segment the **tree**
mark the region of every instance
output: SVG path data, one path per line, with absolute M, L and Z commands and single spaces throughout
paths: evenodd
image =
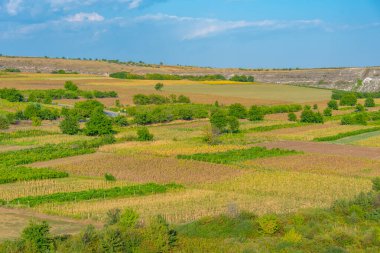
M 245 119 L 247 116 L 247 109 L 243 105 L 239 103 L 236 103 L 231 105 L 230 104 L 228 114 L 231 116 L 233 116 L 239 119 Z
M 288 112 L 288 120 L 293 122 L 297 121 L 297 116 L 294 112 L 290 112 L 289 114 Z
M 216 130 L 220 133 L 224 132 L 228 124 L 228 121 L 227 116 L 225 112 L 219 109 L 212 113 L 212 114 L 210 118 L 210 121 L 212 128 Z
M 313 112 L 313 111 L 309 109 L 304 109 L 301 115 L 301 119 L 300 121 L 304 123 L 324 123 L 324 120 L 322 114 L 318 112 Z
M 93 113 L 91 115 L 89 120 L 86 124 L 86 126 L 84 130 L 87 135 L 91 136 L 112 134 L 113 132 L 112 126 L 112 122 L 104 113 L 102 108 L 98 107 L 97 107 Z
M 32 221 L 22 232 L 22 239 L 25 243 L 25 252 L 35 253 L 46 252 L 51 252 L 52 249 L 53 251 L 53 241 L 50 234 L 50 228 L 47 222 L 43 221 L 42 223 L 37 223 Z
M 328 107 L 323 111 L 323 115 L 327 117 L 332 116 L 332 109 Z
M 176 245 L 177 239 L 177 235 L 176 231 L 171 229 L 165 219 L 161 216 L 157 216 L 152 218 L 149 225 L 144 232 L 144 240 L 142 246 L 148 252 L 156 252 L 167 253 Z
M 262 109 L 258 106 L 252 106 L 249 111 L 248 114 L 248 119 L 251 121 L 260 121 L 264 120 L 264 115 L 265 115 Z
M 227 120 L 228 120 L 228 124 L 229 130 L 231 133 L 235 133 L 239 132 L 240 124 L 239 120 L 237 120 L 239 119 L 233 116 L 229 116 Z
M 373 97 L 369 97 L 367 98 L 366 98 L 364 106 L 367 107 L 373 107 L 377 106 L 375 104 L 374 98 Z
M 332 109 L 333 110 L 338 110 L 339 108 L 338 109 L 338 104 L 337 100 L 333 100 L 335 99 L 331 100 L 328 102 L 328 107 Z
M 191 103 L 191 101 L 189 97 L 183 95 L 179 95 L 176 102 L 179 103 L 187 104 Z
M 113 119 L 114 124 L 121 127 L 128 126 L 129 124 L 129 123 L 126 117 L 121 115 L 118 116 Z
M 164 85 L 163 83 L 157 83 L 155 86 L 155 90 L 157 91 L 161 91 L 163 89 Z
M 142 127 L 138 129 L 137 132 L 138 137 L 138 141 L 152 141 L 154 137 L 149 131 L 147 127 Z
M 131 209 L 125 209 L 123 213 L 121 215 L 119 224 L 126 228 L 133 228 L 137 225 L 139 217 L 138 213 Z
M 90 117 L 91 115 L 97 108 L 103 111 L 104 109 L 104 105 L 100 102 L 96 100 L 85 100 L 87 101 L 83 101 L 75 103 L 74 109 L 76 109 L 80 117 L 80 118 L 85 119 Z
M 356 105 L 357 101 L 357 98 L 355 94 L 353 93 L 347 93 L 342 96 L 340 101 L 340 105 L 345 106 L 352 106 Z
M 66 90 L 73 91 L 77 91 L 79 90 L 78 86 L 71 81 L 66 81 L 64 85 L 64 87 Z
M 76 115 L 72 115 L 71 113 L 68 113 L 68 115 L 66 115 L 64 120 L 60 123 L 60 128 L 63 134 L 73 135 L 77 134 L 80 130 L 79 121 Z
M 365 112 L 366 108 L 365 110 L 365 107 L 361 104 L 360 103 L 356 105 L 355 111 L 358 112 Z

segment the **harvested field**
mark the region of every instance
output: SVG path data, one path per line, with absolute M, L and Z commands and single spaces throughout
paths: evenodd
M 277 141 L 279 142 L 260 143 L 259 146 L 263 146 L 269 148 L 277 148 L 294 150 L 307 152 L 312 153 L 326 154 L 335 155 L 347 156 L 352 157 L 373 159 L 380 160 L 380 148 L 360 147 L 354 146 L 333 144 L 325 143 L 312 142 L 290 141 Z
M 93 155 L 88 155 L 75 158 L 59 159 L 41 163 L 35 163 L 34 166 L 41 167 L 47 167 L 56 168 L 67 172 L 74 175 L 85 176 L 94 176 L 98 177 L 102 176 L 106 173 L 110 173 L 120 180 L 122 179 L 129 182 L 140 183 L 147 183 L 151 182 L 160 183 L 172 183 L 191 184 L 205 182 L 212 182 L 241 175 L 244 172 L 238 169 L 220 165 L 212 165 L 205 163 L 194 161 L 189 161 L 179 160 L 169 157 L 159 157 L 144 155 L 128 155 L 106 154 L 98 153 Z
M 378 161 L 362 158 L 357 158 L 353 157 L 332 155 L 320 154 L 304 154 L 302 155 L 286 156 L 282 157 L 268 158 L 264 158 L 246 162 L 243 164 L 254 169 L 273 170 L 280 170 L 304 172 L 326 175 L 359 176 L 368 177 L 373 177 L 380 176 L 380 162 Z

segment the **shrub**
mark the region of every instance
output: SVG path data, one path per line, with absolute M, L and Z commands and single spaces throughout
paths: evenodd
M 113 132 L 112 126 L 112 122 L 104 113 L 102 108 L 98 107 L 97 107 L 93 113 L 92 113 L 88 122 L 86 122 L 86 126 L 84 130 L 87 135 L 91 136 L 112 134 Z
M 7 117 L 5 117 L 2 115 L 0 115 L 0 129 L 8 129 L 10 124 L 9 119 L 8 121 Z
M 300 121 L 304 123 L 324 123 L 324 120 L 322 115 L 318 112 L 313 112 L 313 111 L 309 109 L 306 109 L 302 112 L 301 116 L 301 120 Z
M 367 107 L 375 107 L 376 105 L 375 106 L 375 101 L 373 97 L 369 97 L 367 98 L 366 98 L 364 106 Z
M 328 108 L 332 109 L 333 110 L 338 110 L 339 108 L 337 100 L 333 100 L 335 99 L 331 100 L 328 102 Z
M 78 86 L 71 81 L 66 81 L 64 85 L 64 87 L 66 90 L 73 91 L 77 91 L 79 90 Z
M 332 116 L 332 109 L 328 107 L 323 111 L 323 115 L 327 117 Z
M 78 118 L 74 115 L 67 115 L 64 120 L 60 123 L 60 128 L 63 134 L 74 135 L 79 133 L 80 129 Z
M 118 97 L 118 96 L 117 92 L 113 91 L 108 91 L 110 92 L 104 91 L 99 91 L 95 90 L 94 92 L 93 90 L 93 96 L 96 98 L 114 98 Z
M 257 220 L 261 230 L 264 234 L 271 235 L 275 234 L 276 233 L 280 230 L 280 224 L 278 219 L 276 215 L 272 214 L 269 214 L 259 217 L 258 220 Z
M 353 93 L 346 93 L 348 94 L 344 94 L 341 98 L 340 101 L 340 105 L 345 106 L 355 106 L 357 102 L 357 98 L 355 94 Z
M 228 109 L 228 114 L 231 116 L 233 116 L 239 119 L 245 119 L 247 116 L 247 111 L 246 106 L 245 108 L 242 104 L 236 103 L 231 105 L 230 105 Z
M 302 235 L 299 233 L 293 228 L 292 229 L 285 233 L 285 234 L 282 239 L 285 242 L 293 244 L 297 244 L 301 242 L 302 240 Z
M 104 105 L 100 102 L 96 100 L 86 100 L 88 101 L 83 101 L 75 103 L 74 109 L 77 111 L 81 119 L 82 118 L 89 118 L 94 111 L 98 108 L 99 108 L 102 110 L 104 110 Z
M 106 228 L 103 234 L 102 238 L 101 243 L 103 250 L 102 252 L 126 252 L 126 246 L 121 232 L 119 229 L 111 228 Z
M 290 112 L 289 114 L 288 112 L 288 120 L 294 122 L 298 121 L 297 120 L 297 117 L 295 113 L 294 112 Z
M 183 95 L 179 95 L 176 102 L 179 103 L 187 104 L 191 103 L 191 101 L 189 97 Z
M 358 103 L 356 106 L 355 111 L 358 112 L 365 112 L 366 110 L 364 106 L 362 104 Z
M 317 110 L 318 109 L 318 105 L 316 104 L 314 104 L 313 107 L 314 110 Z
M 220 110 L 215 110 L 217 111 L 213 112 L 210 118 L 210 121 L 212 128 L 218 130 L 219 134 L 220 133 L 224 132 L 228 124 L 228 119 L 227 115 L 224 111 Z
M 121 210 L 117 208 L 115 209 L 110 209 L 107 213 L 106 224 L 108 225 L 112 225 L 117 224 L 120 220 L 120 216 Z
M 24 101 L 24 97 L 21 93 L 21 92 L 13 88 L 9 89 L 7 88 L 3 88 L 5 89 L 0 89 L 0 98 L 3 99 L 7 100 L 11 102 L 20 102 Z
M 150 133 L 148 128 L 144 127 L 142 127 L 138 129 L 137 132 L 138 137 L 138 141 L 152 141 L 154 136 Z
M 183 108 L 179 110 L 179 118 L 185 120 L 192 120 L 194 115 L 193 116 L 193 111 L 191 109 L 187 108 Z
M 229 132 L 234 133 L 235 133 L 239 132 L 240 124 L 239 120 L 237 120 L 239 119 L 233 116 L 229 116 L 227 119 L 228 122 Z
M 372 185 L 373 183 L 372 187 L 374 191 L 380 191 L 380 177 L 375 177 L 377 178 L 372 179 Z
M 357 113 L 353 115 L 348 115 L 344 116 L 341 120 L 341 124 L 344 125 L 367 125 L 367 122 L 369 118 L 367 113 Z
M 50 234 L 50 230 L 49 225 L 44 220 L 42 223 L 30 222 L 30 224 L 22 231 L 22 235 L 21 237 L 25 244 L 25 252 L 31 252 L 35 253 L 44 252 L 51 252 L 53 249 L 53 241 Z
M 111 174 L 107 173 L 104 175 L 105 181 L 115 182 L 116 180 L 115 176 L 114 176 Z
M 118 126 L 125 127 L 123 126 L 128 126 L 129 124 L 129 123 L 126 117 L 121 115 L 118 116 L 114 118 L 113 119 L 114 124 L 116 124 Z
M 42 121 L 41 118 L 37 117 L 33 117 L 31 118 L 32 122 L 32 126 L 41 126 L 42 125 Z
M 155 88 L 156 91 L 161 91 L 164 86 L 164 84 L 162 83 L 157 83 L 154 88 Z
M 121 215 L 119 224 L 126 228 L 134 228 L 137 224 L 139 217 L 138 213 L 131 209 L 125 209 L 123 213 Z
M 143 248 L 148 252 L 154 252 L 169 253 L 172 247 L 174 247 L 177 240 L 176 236 L 177 234 L 175 231 L 170 229 L 168 224 L 165 219 L 161 216 L 157 216 L 152 218 L 149 225 L 146 229 L 144 235 Z
M 233 76 L 228 80 L 239 82 L 254 82 L 254 80 L 255 80 L 253 76 L 239 75 L 235 75 Z
M 248 114 L 248 119 L 251 121 L 260 121 L 264 120 L 264 114 L 263 109 L 257 106 L 252 106 L 249 111 Z

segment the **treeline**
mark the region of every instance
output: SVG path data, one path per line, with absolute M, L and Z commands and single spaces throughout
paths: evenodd
M 380 98 L 380 92 L 361 92 L 347 91 L 337 90 L 333 90 L 332 93 L 332 99 L 339 100 L 340 100 L 346 95 L 351 94 L 360 99 L 365 98 Z
M 110 74 L 110 77 L 115 78 L 122 79 L 126 79 L 149 80 L 180 80 L 203 81 L 214 81 L 227 80 L 224 76 L 219 74 L 211 75 L 201 75 L 197 76 L 193 75 L 181 75 L 165 74 L 161 74 L 157 73 L 141 75 L 128 72 L 116 72 L 118 73 L 114 73 Z M 235 75 L 228 79 L 232 81 L 245 82 L 254 82 L 254 78 L 253 76 L 239 75 Z
M 168 97 L 167 97 L 160 95 L 155 94 L 147 95 L 141 94 L 137 94 L 133 96 L 133 101 L 135 105 L 144 105 L 157 104 L 155 105 L 164 104 L 175 103 L 186 104 L 191 103 L 191 101 L 189 97 L 182 95 L 177 96 L 173 94 Z

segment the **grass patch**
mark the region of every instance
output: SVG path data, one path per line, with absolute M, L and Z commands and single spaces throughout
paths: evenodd
M 13 182 L 22 181 L 26 181 L 46 179 L 61 178 L 63 178 L 68 177 L 68 173 L 64 172 L 56 171 L 51 169 L 45 168 L 38 169 L 34 168 L 21 167 L 17 167 L 15 168 L 0 168 L 0 184 L 13 183 Z
M 90 190 L 75 192 L 57 193 L 48 195 L 27 197 L 17 198 L 9 202 L 10 205 L 24 205 L 32 207 L 43 204 L 48 203 L 58 203 L 78 201 L 82 201 L 96 199 L 108 199 L 121 197 L 140 196 L 150 195 L 151 194 L 164 193 L 170 190 L 179 189 L 184 188 L 180 185 L 176 184 L 170 184 L 162 185 L 151 183 L 147 184 L 122 187 L 117 187 L 109 189 L 100 189 Z
M 210 153 L 202 153 L 190 155 L 178 155 L 177 158 L 179 159 L 194 160 L 214 163 L 221 164 L 229 164 L 249 160 L 260 158 L 269 157 L 282 156 L 296 154 L 300 154 L 300 152 L 290 150 L 272 149 L 269 150 L 263 147 L 254 147 L 249 149 L 231 150 L 226 152 Z
M 262 126 L 251 128 L 246 130 L 246 132 L 267 132 L 280 129 L 293 128 L 304 126 L 309 124 L 299 123 L 290 123 L 288 124 L 280 124 L 276 125 Z
M 57 133 L 39 130 L 27 130 L 25 131 L 21 131 L 5 133 L 0 133 L 0 143 L 2 143 L 8 141 L 12 139 L 15 139 L 29 137 L 34 137 L 52 135 L 57 134 Z
M 347 137 L 358 135 L 371 132 L 380 131 L 380 127 L 373 127 L 375 128 L 362 129 L 348 132 L 342 133 L 336 135 L 324 137 L 314 138 L 314 140 L 312 141 L 321 142 L 333 141 L 338 140 Z

